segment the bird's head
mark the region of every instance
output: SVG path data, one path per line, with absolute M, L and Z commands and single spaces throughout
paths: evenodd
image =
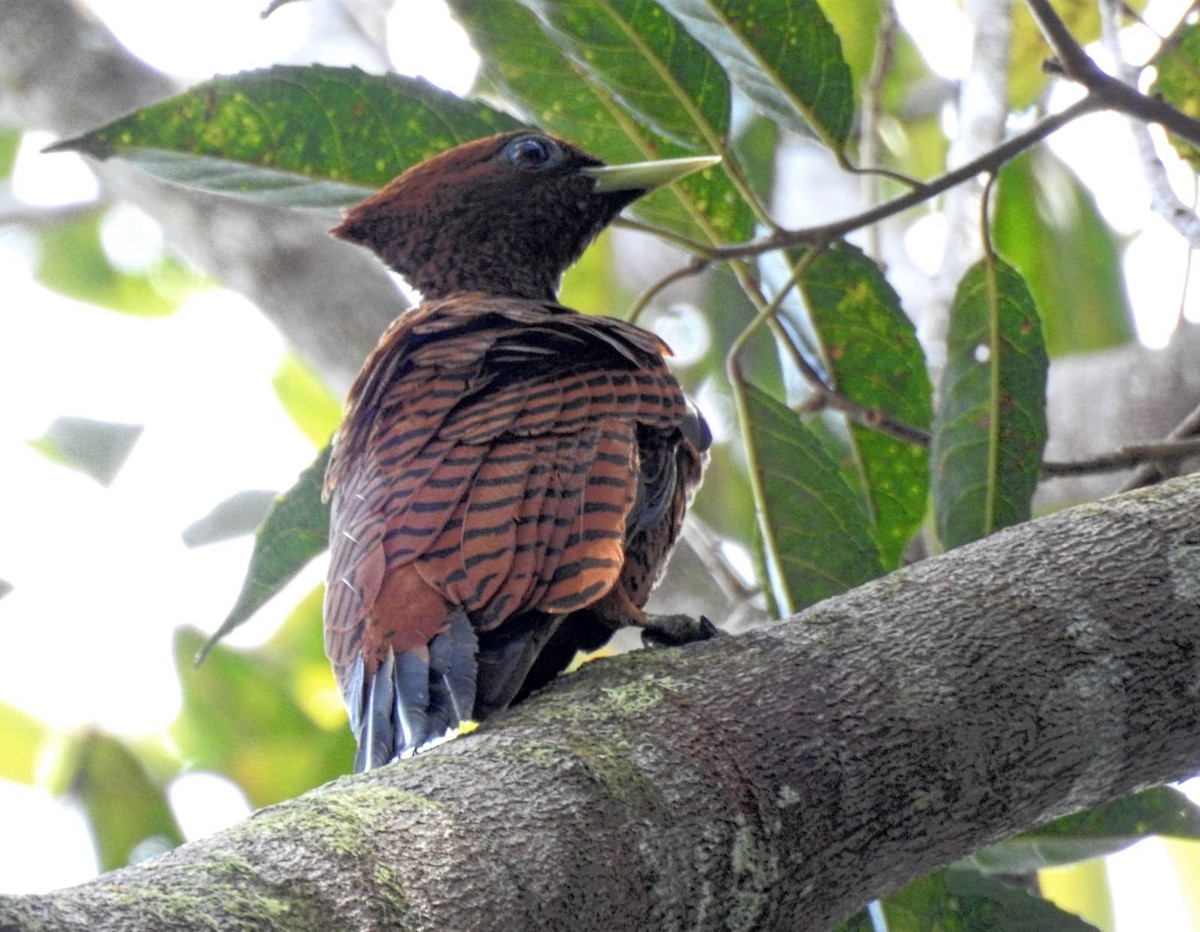
M 686 158 L 609 166 L 565 141 L 534 131 L 522 130 L 476 140 L 456 147 L 409 169 L 373 196 L 350 209 L 333 235 L 367 246 L 429 299 L 457 291 L 475 291 L 539 299 L 553 299 L 561 275 L 598 233 L 630 203 L 651 190 L 720 161 L 717 157 Z

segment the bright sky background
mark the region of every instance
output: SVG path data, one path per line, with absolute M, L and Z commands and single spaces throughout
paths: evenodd
M 287 488 L 314 451 L 284 416 L 270 384 L 285 348 L 280 337 L 244 299 L 220 289 L 198 295 L 174 316 L 153 320 L 127 318 L 59 297 L 36 284 L 30 273 L 34 243 L 0 226 L 0 280 L 6 284 L 0 319 L 0 390 L 21 403 L 0 408 L 0 455 L 9 494 L 0 501 L 0 574 L 17 588 L 0 602 L 0 697 L 65 731 L 91 725 L 131 737 L 159 731 L 177 715 L 179 695 L 170 649 L 172 633 L 180 624 L 214 630 L 237 594 L 251 548 L 250 538 L 189 550 L 180 541 L 180 531 L 236 491 Z M 308 33 L 320 30 L 303 2 L 284 7 L 264 23 L 249 0 L 92 0 L 92 6 L 130 48 L 154 65 L 190 81 L 285 60 L 308 60 Z M 1147 195 L 1121 122 L 1098 115 L 1057 135 L 1053 145 L 1100 193 L 1101 209 L 1120 232 L 1134 237 L 1126 258 L 1140 334 L 1152 346 L 1164 343 L 1183 299 L 1184 244 L 1146 211 Z M 88 879 L 96 870 L 80 817 L 43 791 L 0 783 L 0 891 L 44 890 Z M 66 468 L 52 467 L 26 444 L 61 414 L 146 425 L 145 431 L 110 489 Z M 404 21 L 391 51 L 398 71 L 420 73 L 458 93 L 469 88 L 474 58 L 439 2 L 401 0 L 392 15 Z M 1149 842 L 1118 857 L 1117 889 L 1136 888 L 1139 904 L 1121 917 L 1121 929 L 1184 930 L 1177 889 L 1161 843 Z M 47 139 L 32 139 L 22 153 L 14 182 L 18 196 L 35 205 L 86 199 L 96 191 L 90 175 L 75 156 L 37 154 Z M 936 66 L 951 78 L 962 74 L 968 43 L 961 13 L 952 0 L 901 0 L 900 13 Z M 204 835 L 242 817 L 249 810 L 235 787 L 208 774 L 181 778 L 171 795 L 188 836 Z M 155 256 L 160 235 L 153 224 L 132 212 L 114 222 L 109 238 L 114 255 L 135 264 Z M 231 639 L 233 644 L 269 637 L 294 603 L 323 575 L 318 565 Z M 1172 23 L 1183 0 L 1155 0 L 1148 15 L 1160 30 Z M 323 56 L 325 61 L 355 61 L 352 45 Z M 1194 174 L 1178 171 L 1185 200 L 1193 199 Z M 1164 910 L 1147 926 L 1147 900 Z M 923 249 L 938 246 L 936 230 Z

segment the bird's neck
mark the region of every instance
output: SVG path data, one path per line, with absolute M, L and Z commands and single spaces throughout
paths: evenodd
M 561 276 L 558 272 L 537 269 L 515 263 L 506 266 L 483 268 L 473 265 L 464 265 L 433 269 L 417 269 L 410 272 L 402 272 L 412 287 L 421 293 L 425 300 L 441 299 L 454 293 L 473 292 L 495 296 L 550 301 L 555 301 Z

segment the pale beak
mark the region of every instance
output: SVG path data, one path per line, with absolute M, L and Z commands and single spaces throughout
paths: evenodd
M 581 173 L 594 179 L 595 191 L 599 193 L 634 190 L 649 191 L 677 180 L 691 173 L 715 166 L 721 162 L 721 156 L 703 156 L 640 162 L 609 166 L 589 167 L 581 169 Z

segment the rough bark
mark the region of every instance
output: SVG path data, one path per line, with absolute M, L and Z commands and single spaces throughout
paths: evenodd
M 1018 527 L 907 569 L 747 635 L 594 663 L 492 725 L 401 764 L 335 782 L 257 814 L 231 830 L 74 889 L 0 900 L 2 929 L 506 929 L 826 929 L 869 900 L 990 842 L 1064 814 L 1200 770 L 1200 474 Z

